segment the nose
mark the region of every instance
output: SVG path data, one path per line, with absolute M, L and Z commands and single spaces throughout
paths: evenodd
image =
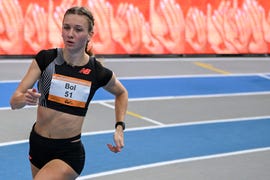
M 67 35 L 69 38 L 73 38 L 74 34 L 74 30 L 72 28 L 68 30 L 70 31 L 67 32 Z

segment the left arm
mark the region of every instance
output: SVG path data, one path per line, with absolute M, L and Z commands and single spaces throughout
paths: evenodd
M 128 93 L 126 89 L 122 84 L 116 77 L 115 74 L 113 74 L 111 79 L 104 87 L 104 89 L 113 94 L 114 96 L 115 94 L 115 114 L 116 122 L 124 122 L 124 119 L 126 114 L 128 102 Z M 114 135 L 114 141 L 116 145 L 117 146 L 108 145 L 108 146 L 110 150 L 116 153 L 121 151 L 121 150 L 124 146 L 124 136 L 123 131 L 125 130 L 121 127 L 123 126 L 118 125 L 116 128 Z

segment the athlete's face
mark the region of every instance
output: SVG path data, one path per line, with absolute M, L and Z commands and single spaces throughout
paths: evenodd
M 69 14 L 67 15 L 66 15 L 63 21 L 62 32 L 62 36 L 64 41 L 65 47 L 65 48 L 72 49 L 78 49 L 85 48 L 87 42 L 90 41 L 91 35 L 91 33 L 87 30 L 89 29 L 88 24 L 87 17 L 83 15 Z

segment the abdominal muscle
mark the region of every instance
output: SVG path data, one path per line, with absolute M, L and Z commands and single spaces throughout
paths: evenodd
M 42 106 L 38 106 L 37 113 L 37 118 L 35 126 L 35 132 L 44 137 L 55 139 L 63 139 L 73 137 L 78 135 L 81 134 L 82 125 L 83 123 L 84 117 L 80 116 L 78 116 L 61 112 L 48 108 Z

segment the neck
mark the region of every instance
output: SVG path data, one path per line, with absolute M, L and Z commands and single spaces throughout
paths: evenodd
M 62 54 L 63 52 L 63 57 L 66 63 L 72 66 L 81 66 L 85 65 L 88 61 L 89 60 L 89 56 L 83 51 L 84 52 L 80 52 L 74 53 L 69 51 L 65 49 L 63 49 Z

